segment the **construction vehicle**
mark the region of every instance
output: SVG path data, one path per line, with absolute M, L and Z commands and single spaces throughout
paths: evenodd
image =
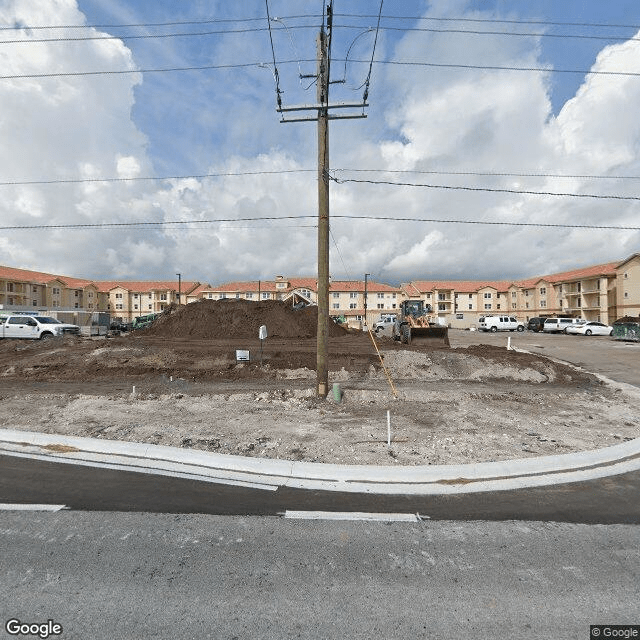
M 417 344 L 429 342 L 450 346 L 447 326 L 437 325 L 430 315 L 432 310 L 430 305 L 425 305 L 423 300 L 405 300 L 400 305 L 400 313 L 394 326 L 394 339 L 398 340 L 405 344 Z
M 150 313 L 152 314 L 142 315 L 134 318 L 132 324 L 132 329 L 135 330 L 143 329 L 149 327 L 153 322 L 160 314 L 158 313 Z

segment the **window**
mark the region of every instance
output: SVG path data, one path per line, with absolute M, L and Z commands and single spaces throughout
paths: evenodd
M 540 308 L 546 308 L 546 300 L 541 300 L 540 303 Z
M 497 309 L 499 310 L 501 307 L 500 303 L 499 302 L 496 306 L 496 310 Z
M 266 299 L 270 299 L 270 294 L 267 292 L 263 292 L 262 295 L 262 299 L 264 300 Z
M 511 291 L 511 295 L 512 299 L 515 299 L 517 296 L 517 292 L 513 291 L 512 293 Z
M 526 309 L 530 308 L 529 307 L 529 305 L 528 301 L 525 305 Z
M 32 292 L 35 293 L 37 293 L 37 286 L 34 285 L 32 288 Z
M 561 299 L 560 298 L 559 303 L 560 308 L 564 307 L 563 306 L 563 300 Z
M 240 299 L 240 294 L 238 293 L 236 293 L 235 296 L 236 299 Z
M 628 277 L 628 273 L 625 272 L 624 274 L 624 278 L 627 279 Z
M 123 308 L 123 304 L 119 303 L 121 304 L 116 304 L 115 307 L 117 310 L 122 310 Z
M 161 294 L 160 296 L 160 300 L 162 301 L 166 301 L 167 299 L 167 294 L 165 293 L 166 294 Z
M 355 303 L 350 303 L 349 305 L 349 309 L 355 309 L 357 308 L 357 304 Z M 378 308 L 381 308 L 380 304 L 379 306 L 378 304 Z
M 455 315 L 457 320 L 462 320 L 464 319 L 464 315 L 462 313 L 459 313 Z
M 442 303 L 439 303 L 438 306 L 438 311 L 446 311 L 446 305 Z
M 426 299 L 431 299 L 431 293 L 426 293 Z
M 88 292 L 88 297 L 89 299 L 93 299 L 94 297 L 94 293 L 92 292 Z M 136 296 L 134 297 L 137 297 L 137 293 Z
M 445 301 L 446 299 L 446 294 L 442 293 L 439 293 L 438 296 L 438 300 L 441 301 Z
M 339 309 L 340 307 L 339 303 L 333 303 L 332 306 L 333 309 Z
M 56 287 L 55 286 L 52 290 L 53 295 L 59 295 L 60 293 L 60 289 Z M 10 290 L 12 290 L 11 288 Z
M 212 293 L 208 293 L 208 299 L 213 299 L 213 295 Z
M 469 310 L 472 310 L 473 306 L 474 305 L 470 304 L 468 306 Z
M 517 308 L 517 304 L 516 303 L 512 303 L 512 309 L 516 309 Z
M 280 282 L 276 283 L 276 288 L 281 289 L 282 289 L 286 288 L 287 284 L 286 282 Z
M 32 304 L 34 307 L 37 306 L 37 300 L 32 300 Z
M 525 297 L 529 297 L 529 290 L 526 290 L 525 293 Z
M 149 304 L 148 306 L 148 310 L 152 310 L 153 307 L 152 304 Z
M 78 290 L 74 290 L 74 297 L 77 297 L 75 298 L 79 297 L 79 293 Z
M 138 304 L 135 304 L 134 307 L 135 310 L 138 310 L 139 307 Z
M 488 304 L 484 304 L 484 309 L 486 310 L 490 310 L 492 309 L 492 305 L 490 303 Z
M 540 295 L 546 295 L 546 287 L 541 287 L 539 290 Z
M 123 298 L 123 294 L 121 293 L 116 293 L 115 296 L 116 299 L 121 299 Z
M 246 293 L 245 298 L 248 300 L 253 299 L 253 293 Z
M 8 283 L 7 286 L 7 291 L 9 292 L 13 292 L 14 290 L 14 284 L 12 283 Z
M 357 298 L 358 293 L 356 292 L 350 292 L 350 298 L 353 299 Z
M 226 293 L 222 293 L 218 295 L 219 299 L 226 299 Z
M 628 298 L 629 297 L 629 293 L 628 292 L 624 292 L 624 298 Z
M 468 294 L 468 298 L 471 300 L 473 298 L 473 294 Z
M 492 294 L 489 292 L 485 292 L 483 297 L 485 298 L 483 299 L 492 299 Z
M 377 296 L 378 299 L 384 299 L 384 293 L 378 293 Z
M 335 299 L 339 298 L 340 294 L 336 292 L 335 291 L 332 295 L 333 298 Z

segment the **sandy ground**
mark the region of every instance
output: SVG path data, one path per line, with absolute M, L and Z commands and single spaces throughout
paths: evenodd
M 536 355 L 522 354 L 499 347 L 452 348 L 406 347 L 383 339 L 379 343 L 397 398 L 367 335 L 332 338 L 330 382 L 340 386 L 340 401 L 331 392 L 326 400 L 315 399 L 315 339 L 271 341 L 263 352 L 263 362 L 236 363 L 232 347 L 248 347 L 258 355 L 258 341 L 174 339 L 139 335 L 106 340 L 70 339 L 50 343 L 4 340 L 0 346 L 0 427 L 201 449 L 239 455 L 347 464 L 413 465 L 466 463 L 537 456 L 600 448 L 640 436 L 640 393 L 604 384 L 592 375 Z M 391 447 L 388 443 L 387 410 L 391 419 Z

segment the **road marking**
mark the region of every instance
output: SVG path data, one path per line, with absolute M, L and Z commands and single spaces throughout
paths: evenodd
M 307 511 L 296 511 L 288 510 L 283 513 L 284 518 L 295 519 L 318 520 L 378 521 L 379 522 L 419 522 L 420 518 L 416 514 L 398 513 L 380 513 L 358 512 Z
M 6 510 L 7 511 L 58 511 L 69 508 L 65 505 L 41 504 L 4 503 L 0 503 L 0 511 Z

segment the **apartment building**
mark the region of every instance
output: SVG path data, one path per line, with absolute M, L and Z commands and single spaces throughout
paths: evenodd
M 128 322 L 139 316 L 161 312 L 171 304 L 186 303 L 186 299 L 197 289 L 203 288 L 200 282 L 194 281 L 147 281 L 100 281 L 95 283 L 99 291 L 107 296 L 107 310 L 111 313 L 112 317 Z
M 398 287 L 372 281 L 330 281 L 329 309 L 331 316 L 342 316 L 354 326 L 363 326 L 365 318 L 365 288 L 367 321 L 371 325 L 381 314 L 396 313 L 404 299 L 424 300 L 435 320 L 454 328 L 473 328 L 481 315 L 502 313 L 515 316 L 524 323 L 534 316 L 563 315 L 610 323 L 621 316 L 640 316 L 640 253 L 634 253 L 623 261 L 606 263 L 559 273 L 538 276 L 518 281 L 436 281 L 418 280 L 404 283 Z M 178 301 L 180 287 L 180 302 L 188 303 L 203 299 L 279 300 L 293 304 L 317 304 L 317 282 L 315 277 L 285 277 L 280 275 L 271 280 L 232 282 L 215 286 L 193 281 L 94 281 L 0 266 L 0 309 L 43 311 L 54 309 L 110 312 L 113 317 L 128 321 L 137 316 L 160 312 L 169 305 Z
M 366 301 L 366 324 L 372 324 L 383 314 L 398 313 L 402 294 L 400 288 L 372 281 L 331 281 L 329 291 L 329 312 L 331 316 L 343 317 L 349 325 L 361 328 L 365 325 L 365 299 Z
M 289 302 L 293 305 L 301 302 L 305 304 L 317 304 L 317 280 L 313 278 L 289 278 L 279 275 L 273 280 L 262 280 L 233 282 L 212 286 L 202 287 L 198 296 L 200 298 L 216 300 L 227 299 L 240 299 L 253 301 L 268 300 L 279 300 L 285 302 Z

